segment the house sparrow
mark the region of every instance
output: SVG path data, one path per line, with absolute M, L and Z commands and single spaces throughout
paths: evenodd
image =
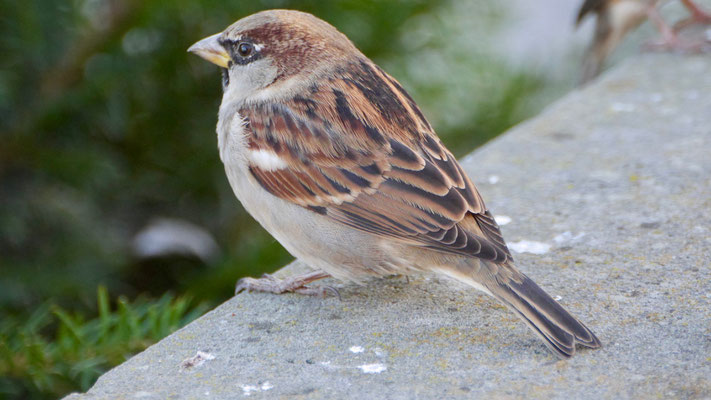
M 451 277 L 493 296 L 514 311 L 560 358 L 574 355 L 576 344 L 596 348 L 601 346 L 596 336 L 516 267 L 495 220 L 485 206 L 480 194 L 404 88 L 363 54 L 343 34 L 324 21 L 302 11 L 269 10 L 240 19 L 224 31 L 195 43 L 189 50 L 222 68 L 223 95 L 217 128 L 219 154 L 231 186 L 246 210 L 291 253 L 316 271 L 281 281 L 269 275 L 260 279 L 245 278 L 238 283 L 237 292 L 247 289 L 274 292 L 323 293 L 305 284 L 330 276 L 345 281 L 363 282 L 365 277 L 433 272 Z
M 581 83 L 586 83 L 599 75 L 606 59 L 619 44 L 628 32 L 636 28 L 648 19 L 652 21 L 660 32 L 662 36 L 661 40 L 648 43 L 646 47 L 651 49 L 693 51 L 699 51 L 703 45 L 703 41 L 694 41 L 682 40 L 676 32 L 685 26 L 695 23 L 707 23 L 711 21 L 711 17 L 690 0 L 681 0 L 685 7 L 691 12 L 691 16 L 677 24 L 672 28 L 664 21 L 658 11 L 658 7 L 663 0 L 585 0 L 581 6 L 576 19 L 576 28 L 589 15 L 596 14 L 596 25 L 593 39 L 583 59 Z

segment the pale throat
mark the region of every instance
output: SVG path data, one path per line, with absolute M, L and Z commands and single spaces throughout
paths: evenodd
M 266 171 L 274 171 L 287 168 L 288 165 L 286 161 L 270 149 L 251 149 L 247 144 L 247 136 L 249 133 L 246 128 L 247 122 L 237 111 L 240 107 L 240 102 L 225 102 L 220 108 L 217 129 L 216 128 L 219 154 L 222 162 L 225 164 L 247 164 L 252 165 Z
M 223 101 L 219 110 L 217 126 L 216 132 L 217 136 L 217 145 L 221 161 L 225 164 L 244 164 L 246 161 L 247 141 L 245 135 L 245 129 L 246 121 L 238 112 L 240 106 L 238 102 Z

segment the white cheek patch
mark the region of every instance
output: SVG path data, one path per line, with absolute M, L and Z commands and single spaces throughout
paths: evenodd
M 287 167 L 287 164 L 284 160 L 274 153 L 268 150 L 260 149 L 256 150 L 248 150 L 248 158 L 250 162 L 261 169 L 268 171 L 273 171 L 283 169 Z

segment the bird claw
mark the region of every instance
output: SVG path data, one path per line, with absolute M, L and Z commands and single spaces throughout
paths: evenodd
M 310 287 L 302 286 L 289 291 L 300 294 L 312 296 L 317 296 L 322 298 L 326 298 L 328 294 L 332 295 L 340 300 L 341 300 L 341 296 L 337 289 L 331 286 L 312 286 Z
M 331 286 L 323 286 L 324 290 L 329 292 L 339 299 L 339 301 L 343 301 L 339 292 L 335 287 Z M 325 298 L 325 292 L 323 297 Z
M 281 294 L 289 292 L 325 298 L 330 293 L 341 300 L 341 296 L 337 289 L 331 286 L 305 286 L 309 283 L 330 276 L 326 274 L 318 272 L 304 275 L 294 276 L 283 279 L 279 279 L 269 274 L 264 274 L 259 278 L 243 278 L 238 281 L 235 290 L 235 295 L 244 291 L 251 292 L 263 292 L 277 294 Z

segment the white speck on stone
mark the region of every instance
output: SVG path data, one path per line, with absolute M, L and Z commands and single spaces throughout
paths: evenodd
M 695 100 L 699 98 L 700 96 L 699 91 L 695 90 L 691 90 L 686 92 L 684 97 L 689 100 Z
M 509 216 L 503 215 L 495 215 L 494 218 L 497 224 L 501 226 L 506 225 L 511 222 L 511 218 Z
M 684 116 L 678 121 L 681 123 L 687 125 L 693 125 L 695 121 L 693 117 L 689 116 Z
M 364 352 L 364 348 L 360 346 L 353 346 L 349 348 L 349 351 L 353 353 L 360 353 Z
M 707 233 L 705 232 L 709 229 L 704 226 L 698 225 L 697 225 L 692 228 L 691 229 L 692 232 L 697 233 Z
M 651 102 L 656 103 L 662 102 L 663 98 L 662 94 L 658 93 L 652 93 L 650 97 Z
M 137 391 L 139 392 L 135 392 L 133 396 L 135 398 L 141 398 L 139 399 L 154 397 L 152 398 L 156 398 L 157 396 L 150 392 L 146 391 Z
M 535 241 L 521 240 L 521 241 L 510 243 L 508 247 L 512 250 L 517 253 L 545 254 L 550 250 L 551 246 L 550 244 Z
M 206 361 L 215 359 L 215 356 L 209 353 L 201 351 L 198 351 L 195 356 L 186 359 L 182 361 L 181 366 L 182 368 L 187 369 L 200 366 Z
M 243 392 L 243 396 L 249 396 L 256 392 L 261 392 L 271 390 L 274 386 L 270 382 L 266 381 L 260 384 L 254 385 L 241 384 L 239 385 Z
M 669 116 L 670 115 L 677 115 L 679 111 L 675 108 L 671 107 L 660 106 L 658 107 L 657 108 L 657 112 L 661 115 Z
M 554 295 L 554 300 L 557 301 L 558 301 L 562 300 L 562 296 L 556 295 L 555 297 Z
M 379 363 L 375 363 L 373 364 L 365 364 L 357 367 L 364 373 L 371 374 L 378 374 L 383 372 L 387 369 L 386 365 Z
M 246 396 L 250 396 L 252 393 L 253 392 L 259 391 L 259 389 L 257 386 L 251 385 L 240 385 L 240 386 L 242 389 L 244 395 Z
M 614 112 L 631 112 L 635 111 L 636 108 L 634 104 L 626 103 L 622 103 L 616 102 L 611 104 L 610 109 Z
M 570 231 L 566 231 L 556 236 L 552 240 L 559 245 L 567 242 L 571 242 L 576 241 L 585 236 L 585 232 L 580 232 L 576 234 L 571 233 Z
M 493 185 L 494 184 L 498 183 L 500 179 L 499 176 L 496 175 L 492 175 L 488 177 L 488 182 Z

